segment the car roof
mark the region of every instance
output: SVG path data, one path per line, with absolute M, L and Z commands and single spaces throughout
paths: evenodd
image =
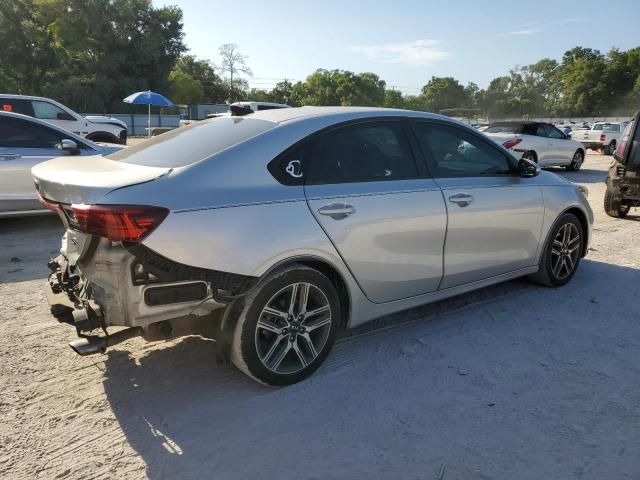
M 523 120 L 521 121 L 514 120 L 516 121 L 502 121 L 494 122 L 489 125 L 494 126 L 501 126 L 522 125 L 532 125 L 541 123 L 545 123 L 546 122 L 528 121 Z
M 51 99 L 46 97 L 35 96 L 31 96 L 14 94 L 10 94 L 0 93 L 0 98 L 18 99 L 31 100 L 38 100 L 55 101 Z
M 408 116 L 437 119 L 446 119 L 447 121 L 456 122 L 452 118 L 437 114 L 419 111 L 405 110 L 374 107 L 329 106 L 305 106 L 300 107 L 264 110 L 259 111 L 250 115 L 251 118 L 261 119 L 277 123 L 281 123 L 308 117 L 343 117 L 344 120 L 360 118 L 368 116 Z

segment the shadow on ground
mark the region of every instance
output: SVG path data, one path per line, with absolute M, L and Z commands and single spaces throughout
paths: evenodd
M 640 329 L 640 311 L 625 311 L 623 305 L 639 305 L 640 270 L 585 260 L 573 281 L 561 289 L 547 289 L 515 281 L 405 313 L 403 323 L 393 317 L 381 328 L 362 335 L 343 337 L 324 366 L 308 380 L 288 388 L 272 389 L 254 383 L 232 367 L 214 364 L 214 343 L 190 336 L 171 348 L 155 348 L 138 360 L 123 351 L 109 351 L 103 385 L 114 413 L 131 446 L 146 461 L 149 479 L 234 478 L 328 479 L 333 478 L 437 478 L 445 470 L 445 478 L 632 478 L 640 473 Z

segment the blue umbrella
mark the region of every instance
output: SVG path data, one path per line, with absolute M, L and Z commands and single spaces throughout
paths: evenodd
M 123 100 L 126 103 L 148 105 L 148 135 L 151 136 L 151 122 L 150 117 L 151 113 L 150 109 L 151 105 L 158 106 L 164 106 L 169 107 L 174 105 L 173 102 L 162 95 L 158 93 L 150 91 L 140 91 L 142 92 L 137 92 L 130 95 Z

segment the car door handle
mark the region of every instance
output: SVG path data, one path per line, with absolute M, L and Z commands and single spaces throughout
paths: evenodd
M 463 193 L 459 193 L 451 196 L 448 198 L 450 202 L 455 203 L 460 207 L 464 207 L 468 205 L 474 201 L 474 197 L 468 194 Z
M 0 152 L 0 160 L 5 161 L 14 160 L 19 158 L 22 156 L 19 154 L 9 153 L 1 154 Z
M 351 205 L 344 203 L 332 203 L 319 208 L 318 212 L 322 215 L 330 216 L 335 219 L 340 219 L 352 214 L 355 213 L 355 208 Z

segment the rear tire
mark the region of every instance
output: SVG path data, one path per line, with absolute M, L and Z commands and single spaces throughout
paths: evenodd
M 607 188 L 605 192 L 604 199 L 604 209 L 606 214 L 612 217 L 617 218 L 622 218 L 626 217 L 629 212 L 631 208 L 629 205 L 622 205 L 619 196 L 613 193 Z
M 550 232 L 544 247 L 541 257 L 538 272 L 528 277 L 533 282 L 550 287 L 557 287 L 562 286 L 569 282 L 577 270 L 584 245 L 584 238 L 581 224 L 578 218 L 570 213 L 564 213 L 557 221 Z
M 571 164 L 566 167 L 568 171 L 578 171 L 581 167 L 583 163 L 584 159 L 584 154 L 581 150 L 577 150 L 572 158 Z
M 606 148 L 604 153 L 607 155 L 613 155 L 616 149 L 616 144 L 615 140 L 614 140 L 610 142 Z
M 332 348 L 341 320 L 340 301 L 335 287 L 327 277 L 318 271 L 302 265 L 292 265 L 269 275 L 245 298 L 234 332 L 231 348 L 231 361 L 243 372 L 257 381 L 272 386 L 284 386 L 296 383 L 310 376 L 323 362 Z

